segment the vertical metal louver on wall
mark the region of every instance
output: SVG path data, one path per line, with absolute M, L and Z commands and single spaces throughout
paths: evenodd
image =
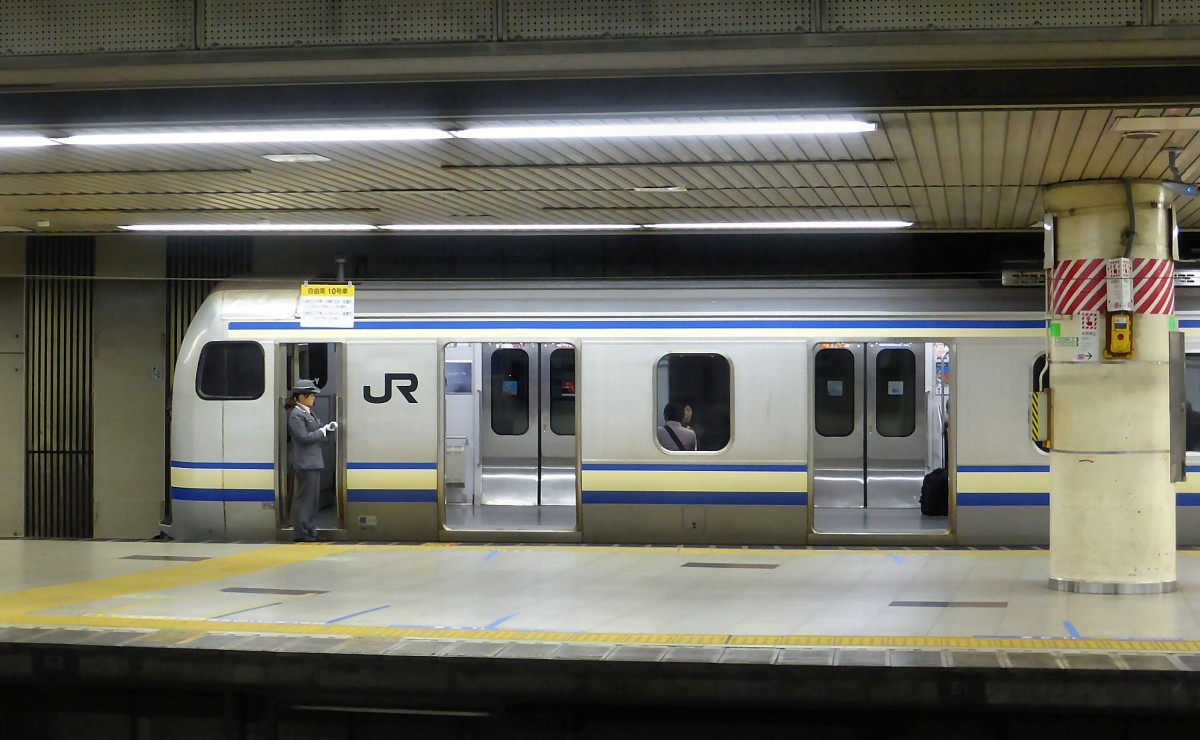
M 93 530 L 93 280 L 95 269 L 95 246 L 93 237 L 29 237 L 26 242 L 27 287 L 25 292 L 26 420 L 25 533 L 29 536 L 54 537 L 91 537 Z
M 168 452 L 166 478 L 168 489 L 170 485 L 170 401 L 174 380 L 175 367 L 185 333 L 201 304 L 219 281 L 232 276 L 248 273 L 251 269 L 253 240 L 249 237 L 231 236 L 209 236 L 205 237 L 169 237 L 166 242 L 167 256 L 167 305 L 166 324 L 168 381 L 166 385 L 166 400 L 168 415 L 166 448 Z M 169 517 L 170 496 L 165 500 Z

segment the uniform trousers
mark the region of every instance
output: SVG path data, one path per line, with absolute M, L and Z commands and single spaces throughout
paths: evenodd
M 295 539 L 313 538 L 317 536 L 315 521 L 317 514 L 321 476 L 322 470 L 295 470 L 296 483 L 292 505 L 292 520 Z

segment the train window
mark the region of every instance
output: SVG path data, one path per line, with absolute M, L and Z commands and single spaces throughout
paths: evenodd
M 1042 354 L 1035 360 L 1032 370 L 1032 391 L 1037 392 L 1047 390 L 1051 387 L 1050 380 L 1050 373 L 1048 368 L 1046 355 Z M 1049 452 L 1049 447 L 1047 443 L 1042 441 L 1032 440 L 1035 446 L 1044 452 Z M 1041 415 L 1044 417 L 1043 423 L 1048 423 L 1048 410 L 1040 410 Z M 1033 407 L 1031 407 L 1031 415 L 1033 412 Z
M 678 447 L 667 435 L 659 433 L 666 421 L 662 414 L 668 403 L 676 404 L 683 414 L 682 424 L 696 436 L 696 451 L 716 451 L 727 447 L 731 438 L 730 367 L 728 359 L 718 354 L 670 354 L 660 359 L 657 366 L 656 403 L 657 410 L 656 437 L 664 450 L 677 451 Z
M 1185 434 L 1187 451 L 1192 452 L 1200 451 L 1200 354 L 1188 353 L 1185 360 L 1186 428 Z
M 876 429 L 882 437 L 908 437 L 916 430 L 916 362 L 914 353 L 908 349 L 881 349 L 876 358 L 876 395 L 875 399 Z
M 843 437 L 851 435 L 856 427 L 854 414 L 856 381 L 854 375 L 854 356 L 850 350 L 842 348 L 819 349 L 814 360 L 814 411 L 816 432 L 825 437 Z
M 210 342 L 203 347 L 199 361 L 196 380 L 196 389 L 199 397 L 208 400 L 253 400 L 261 397 L 265 389 L 265 357 L 263 347 L 255 342 L 238 341 L 234 342 Z
M 561 348 L 553 351 L 550 356 L 550 430 L 556 434 L 566 436 L 575 435 L 576 384 L 575 371 L 575 349 Z
M 529 427 L 529 357 L 523 349 L 496 349 L 491 356 L 491 430 L 498 435 L 519 436 L 525 434 Z

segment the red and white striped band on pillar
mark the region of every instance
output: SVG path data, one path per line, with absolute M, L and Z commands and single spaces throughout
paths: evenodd
M 1070 316 L 1086 311 L 1101 311 L 1105 309 L 1107 297 L 1105 258 L 1060 261 L 1054 268 L 1051 286 L 1051 315 Z M 1134 313 L 1174 315 L 1174 290 L 1173 261 L 1169 259 L 1154 259 L 1134 258 L 1133 262 Z

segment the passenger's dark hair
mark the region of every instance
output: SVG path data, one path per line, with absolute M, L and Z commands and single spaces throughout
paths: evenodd
M 673 401 L 666 404 L 663 411 L 664 421 L 671 421 L 682 422 L 683 418 L 683 404 L 678 402 Z

